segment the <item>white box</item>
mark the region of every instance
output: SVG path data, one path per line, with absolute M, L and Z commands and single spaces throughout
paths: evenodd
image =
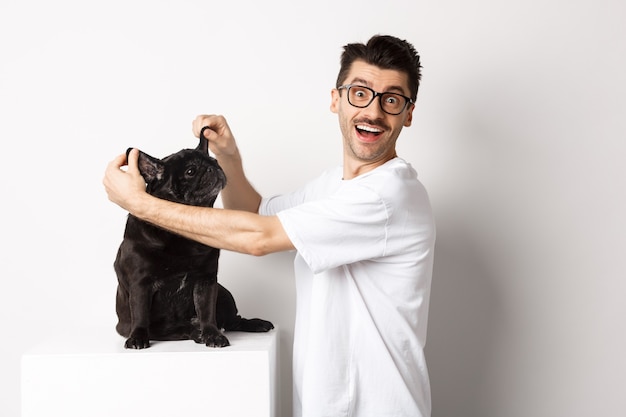
M 168 416 L 275 417 L 277 405 L 277 329 L 264 333 L 227 332 L 231 346 L 223 348 L 210 348 L 192 341 L 152 342 L 150 349 L 132 350 L 123 348 L 124 340 L 111 329 L 94 329 L 82 331 L 78 329 L 72 335 L 60 336 L 43 343 L 22 356 L 22 417 L 54 416 L 81 417 Z

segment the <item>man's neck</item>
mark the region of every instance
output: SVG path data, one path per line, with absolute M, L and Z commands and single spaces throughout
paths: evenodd
M 343 180 L 350 180 L 369 172 L 383 165 L 389 161 L 397 157 L 397 155 L 394 151 L 394 154 L 384 159 L 372 162 L 356 160 L 344 157 L 343 172 Z

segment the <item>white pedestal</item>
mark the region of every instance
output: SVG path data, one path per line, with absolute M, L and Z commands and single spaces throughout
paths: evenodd
M 47 341 L 22 356 L 22 417 L 59 416 L 67 417 L 186 416 L 253 417 L 275 417 L 277 404 L 276 372 L 277 360 L 277 329 L 265 333 L 226 332 L 232 346 L 221 348 L 210 348 L 192 341 L 152 342 L 151 347 L 143 350 L 128 350 L 123 347 L 124 339 L 110 329 L 93 329 L 59 337 Z

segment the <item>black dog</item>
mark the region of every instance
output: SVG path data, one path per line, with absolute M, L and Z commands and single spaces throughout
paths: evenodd
M 252 332 L 265 332 L 275 327 L 268 321 L 257 319 L 246 319 L 239 316 L 234 299 L 230 292 L 217 282 L 219 250 L 182 237 L 143 221 L 129 214 L 124 235 L 114 265 L 118 280 L 116 307 L 119 322 L 116 328 L 119 334 L 127 338 L 125 348 L 143 349 L 150 346 L 150 340 L 191 340 L 213 347 L 229 346 L 229 341 L 219 329 Z M 226 177 L 216 160 L 208 155 L 208 142 L 201 133 L 200 143 L 196 149 L 184 149 L 161 160 L 140 152 L 139 169 L 147 184 L 146 191 L 159 198 L 195 206 L 212 207 L 219 193 L 226 183 Z

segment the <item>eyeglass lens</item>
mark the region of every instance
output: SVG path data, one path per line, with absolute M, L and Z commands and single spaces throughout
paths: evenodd
M 369 106 L 376 96 L 376 93 L 372 90 L 366 87 L 355 85 L 347 86 L 348 94 L 348 100 L 351 105 L 362 108 Z M 401 95 L 393 93 L 382 93 L 380 96 L 380 104 L 383 111 L 393 115 L 397 115 L 403 111 L 407 102 L 406 98 Z

